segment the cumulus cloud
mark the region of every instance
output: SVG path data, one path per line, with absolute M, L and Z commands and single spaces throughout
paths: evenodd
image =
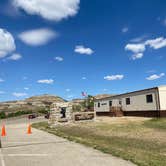
M 127 51 L 131 51 L 133 53 L 131 57 L 132 60 L 140 59 L 145 55 L 143 54 L 146 49 L 146 47 L 145 43 L 130 43 L 132 44 L 128 44 L 125 46 L 125 50 Z
M 64 60 L 62 57 L 56 57 L 54 58 L 55 60 L 60 62 Z
M 150 46 L 148 47 L 152 48 L 156 50 L 159 49 L 163 47 L 166 47 L 166 38 L 162 37 L 159 37 L 159 38 L 148 40 L 144 41 L 146 42 L 138 43 L 134 43 L 128 44 L 125 46 L 125 50 L 133 52 L 132 58 L 133 60 L 142 58 L 143 57 L 143 53 L 146 51 L 146 47 Z
M 140 59 L 143 57 L 143 53 L 136 53 L 132 55 L 132 58 L 133 60 Z
M 5 30 L 0 28 L 0 58 L 4 58 L 6 56 L 10 53 L 14 51 L 16 48 L 14 39 L 12 35 L 12 34 Z
M 124 75 L 108 75 L 110 76 L 105 76 L 104 79 L 109 81 L 118 80 L 122 80 L 124 77 Z
M 166 47 L 166 39 L 162 37 L 160 37 L 155 39 L 149 40 L 148 39 L 145 43 L 145 44 L 150 46 L 150 47 L 154 49 L 158 49 L 164 47 Z
M 152 75 L 146 78 L 146 79 L 152 81 L 150 80 L 155 80 L 165 76 L 165 73 L 162 73 L 158 75 L 156 74 Z
M 29 90 L 29 88 L 28 87 L 24 87 L 24 90 Z
M 53 84 L 54 82 L 54 80 L 52 79 L 42 79 L 44 80 L 39 80 L 36 82 L 43 84 Z
M 146 51 L 145 50 L 145 45 L 143 44 L 128 44 L 125 46 L 125 50 L 131 51 L 135 53 L 138 53 Z
M 16 92 L 12 93 L 13 96 L 18 97 L 22 97 L 27 96 L 27 93 L 19 93 Z
M 16 53 L 12 55 L 7 58 L 9 60 L 11 60 L 16 61 L 21 59 L 23 57 L 19 54 L 16 54 Z
M 79 6 L 80 0 L 14 0 L 13 3 L 13 5 L 17 8 L 23 9 L 26 13 L 32 15 L 36 15 L 40 16 L 45 19 L 55 21 L 59 21 L 66 18 L 76 15 L 79 9 Z
M 50 29 L 44 28 L 40 28 L 42 29 L 36 29 L 23 32 L 18 36 L 21 41 L 28 45 L 33 46 L 38 46 L 47 44 L 47 43 L 58 36 L 58 34 L 52 30 Z
M 79 46 L 76 46 L 74 51 L 77 53 L 82 54 L 90 55 L 94 53 L 94 52 L 91 48 L 87 48 L 82 45 L 77 45 Z

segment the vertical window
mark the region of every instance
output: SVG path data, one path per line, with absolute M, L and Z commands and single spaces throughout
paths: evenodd
M 151 93 L 150 95 L 146 95 L 146 102 L 149 103 L 153 103 L 153 97 Z
M 126 105 L 130 105 L 130 98 L 126 98 Z
M 98 101 L 98 107 L 100 107 L 100 103 Z
M 112 101 L 109 101 L 109 106 L 112 107 Z
M 122 101 L 120 99 L 119 101 L 119 105 L 122 105 Z

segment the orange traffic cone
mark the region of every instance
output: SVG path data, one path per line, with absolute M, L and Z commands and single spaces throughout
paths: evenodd
M 2 137 L 6 136 L 6 132 L 5 125 L 3 125 L 2 128 L 1 135 Z
M 28 126 L 27 134 L 32 134 L 31 127 L 30 123 Z

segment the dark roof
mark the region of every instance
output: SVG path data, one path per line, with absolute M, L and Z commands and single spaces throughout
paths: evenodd
M 124 95 L 126 95 L 139 92 L 147 91 L 151 90 L 158 89 L 158 87 L 155 87 L 151 88 L 140 90 L 135 91 L 131 92 L 124 93 L 122 94 L 114 95 L 112 96 L 99 99 L 95 99 L 95 101 L 108 99 L 114 97 L 118 97 Z

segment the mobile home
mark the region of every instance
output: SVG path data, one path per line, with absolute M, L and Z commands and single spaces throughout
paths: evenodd
M 166 117 L 166 86 L 158 86 L 160 87 L 156 87 L 137 91 L 122 94 L 95 100 L 94 104 L 94 108 L 95 110 L 97 115 L 103 115 L 114 116 L 113 112 L 117 112 L 114 110 L 121 110 L 121 113 L 125 116 L 134 116 L 153 117 Z

